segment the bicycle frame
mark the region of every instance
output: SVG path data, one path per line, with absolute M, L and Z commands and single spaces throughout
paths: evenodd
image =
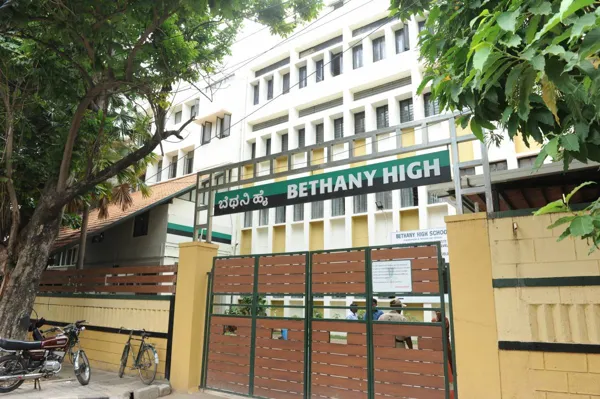
M 145 347 L 149 346 L 153 347 L 154 346 L 145 342 L 146 337 L 142 335 L 142 338 L 134 338 L 133 335 L 134 330 L 130 330 L 130 333 L 126 345 L 129 345 L 129 353 L 131 354 L 131 358 L 133 363 L 132 368 L 135 369 L 139 369 L 140 357 L 143 352 Z M 140 343 L 137 354 L 135 353 L 135 349 L 131 342 L 132 341 L 139 341 Z

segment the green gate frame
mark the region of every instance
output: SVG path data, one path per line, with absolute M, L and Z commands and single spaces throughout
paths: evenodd
M 304 340 L 305 344 L 304 359 L 304 398 L 311 398 L 311 382 L 312 328 L 314 305 L 314 297 L 312 293 L 312 254 L 352 251 L 365 251 L 365 306 L 366 310 L 368 399 L 375 399 L 374 356 L 372 310 L 371 304 L 374 295 L 372 283 L 371 251 L 377 249 L 411 248 L 429 246 L 436 246 L 438 265 L 440 308 L 430 308 L 429 310 L 440 311 L 442 315 L 442 323 L 422 322 L 378 322 L 377 324 L 441 326 L 442 331 L 445 383 L 445 398 L 450 399 L 450 388 L 448 364 L 449 354 L 447 350 L 452 349 L 453 383 L 454 399 L 458 399 L 454 328 L 452 307 L 450 269 L 449 264 L 445 264 L 441 252 L 440 242 L 425 242 L 410 244 L 397 244 L 310 251 L 305 251 L 229 256 L 221 256 L 213 258 L 212 272 L 209 274 L 206 305 L 206 321 L 204 335 L 204 347 L 202 363 L 201 389 L 208 389 L 229 393 L 233 392 L 207 387 L 208 361 L 208 356 L 210 348 L 210 325 L 213 312 L 215 295 L 239 295 L 240 293 L 222 293 L 216 294 L 212 293 L 214 278 L 215 266 L 217 259 L 254 258 L 254 279 L 251 309 L 251 316 L 215 314 L 219 317 L 252 318 L 249 383 L 249 394 L 233 393 L 236 395 L 254 398 L 254 381 L 256 338 L 256 320 L 261 319 L 297 320 L 289 317 L 280 317 L 258 316 L 258 298 L 259 259 L 263 256 L 298 255 L 305 254 L 306 258 L 305 265 L 306 289 L 304 295 L 304 306 L 288 305 L 275 306 L 267 305 L 267 307 L 288 308 L 301 308 L 305 310 L 305 331 Z M 414 293 L 376 293 L 382 295 L 391 294 L 402 296 L 434 296 L 430 294 Z M 444 278 L 446 274 L 449 302 L 449 314 L 446 315 Z M 449 319 L 451 338 L 451 348 L 448 348 L 446 337 L 447 335 L 445 317 Z M 318 306 L 319 309 L 350 308 L 337 306 Z M 229 307 L 239 307 L 248 305 L 232 304 L 225 304 Z M 402 310 L 423 310 L 423 308 L 407 308 Z M 379 307 L 380 311 L 393 309 L 388 307 Z M 277 295 L 281 293 L 268 293 L 268 295 Z

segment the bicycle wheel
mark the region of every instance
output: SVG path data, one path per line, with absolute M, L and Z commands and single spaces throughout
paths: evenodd
M 123 377 L 126 366 L 127 361 L 130 348 L 129 344 L 126 344 L 123 350 L 120 366 L 119 373 L 118 372 L 119 379 Z
M 8 355 L 0 358 L 0 376 L 4 377 L 14 375 L 22 375 L 27 373 L 23 360 L 19 360 L 16 355 Z M 20 380 L 16 378 L 0 381 L 0 393 L 7 393 L 15 390 L 23 384 L 24 380 Z
M 154 380 L 156 376 L 158 363 L 158 355 L 153 346 L 146 345 L 140 349 L 140 353 L 138 356 L 138 362 L 137 366 L 139 371 L 140 378 L 145 384 L 150 385 Z
M 74 364 L 74 369 L 76 377 L 80 384 L 84 386 L 89 384 L 91 377 L 91 368 L 90 363 L 87 356 L 83 350 L 79 350 L 75 355 Z

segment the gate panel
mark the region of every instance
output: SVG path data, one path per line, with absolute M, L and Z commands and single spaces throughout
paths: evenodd
M 366 323 L 357 321 L 313 321 L 312 325 L 311 386 L 312 397 L 363 399 L 368 399 L 367 343 L 367 332 Z
M 207 368 L 207 386 L 211 388 L 244 394 L 248 394 L 249 384 L 251 340 L 251 318 L 212 316 L 210 324 L 209 349 Z
M 256 346 L 254 392 L 256 396 L 275 399 L 302 398 L 304 394 L 305 344 L 304 338 L 305 332 L 305 320 L 294 320 L 258 319 L 256 323 Z M 287 329 L 287 339 L 279 338 L 276 332 L 280 329 Z

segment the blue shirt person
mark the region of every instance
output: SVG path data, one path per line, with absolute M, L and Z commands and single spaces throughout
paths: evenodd
M 372 317 L 375 321 L 379 319 L 384 313 L 383 311 L 377 309 L 377 306 L 378 302 L 376 298 L 373 298 Z M 363 320 L 366 320 L 367 316 L 366 312 L 364 316 L 363 315 Z

